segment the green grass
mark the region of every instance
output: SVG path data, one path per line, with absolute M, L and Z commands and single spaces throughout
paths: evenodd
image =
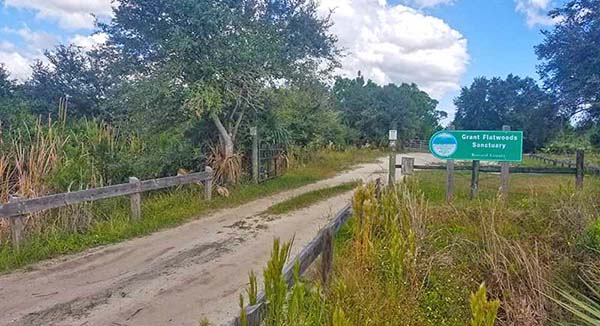
M 363 182 L 355 181 L 327 188 L 320 189 L 305 193 L 269 207 L 266 212 L 275 215 L 279 215 L 303 208 L 311 206 L 316 203 L 320 202 L 337 195 L 351 191 Z
M 51 216 L 45 220 L 43 231 L 29 233 L 26 241 L 19 252 L 15 251 L 9 241 L 4 240 L 0 246 L 0 272 L 7 272 L 43 260 L 66 254 L 76 253 L 93 247 L 115 243 L 128 239 L 149 234 L 167 228 L 179 225 L 208 213 L 213 210 L 237 206 L 265 196 L 296 188 L 328 178 L 357 164 L 373 161 L 385 154 L 377 150 L 356 150 L 339 151 L 341 152 L 324 151 L 313 154 L 310 162 L 292 169 L 282 176 L 258 185 L 252 184 L 242 184 L 230 190 L 231 196 L 227 198 L 216 196 L 209 202 L 202 200 L 202 189 L 197 186 L 189 186 L 162 192 L 144 194 L 142 202 L 142 220 L 135 222 L 129 220 L 129 201 L 125 198 L 121 198 L 96 202 L 92 205 L 87 204 L 85 211 L 92 216 L 93 221 L 84 228 L 76 232 L 65 230 L 58 221 L 63 218 L 57 210 L 50 212 Z

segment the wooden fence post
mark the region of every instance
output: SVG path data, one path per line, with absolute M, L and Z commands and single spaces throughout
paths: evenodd
M 136 189 L 137 187 L 138 192 L 135 193 L 130 195 L 131 218 L 132 220 L 136 221 L 140 219 L 141 217 L 141 185 L 140 180 L 136 177 L 130 177 L 129 179 L 129 183 L 136 184 Z
M 414 166 L 415 158 L 411 157 L 402 157 L 401 164 L 402 168 L 401 169 L 401 174 L 404 175 L 412 175 L 414 171 Z
M 211 167 L 207 166 L 205 168 L 205 172 L 207 172 L 211 174 L 210 178 L 204 181 L 204 199 L 207 201 L 211 201 L 212 197 L 212 184 L 214 173 L 213 175 L 213 170 Z
M 480 161 L 478 160 L 473 160 L 472 165 L 471 189 L 470 196 L 471 199 L 475 199 L 477 197 L 478 193 L 479 173 L 480 165 Z
M 12 240 L 13 247 L 18 251 L 20 250 L 23 241 L 25 228 L 25 215 L 20 215 L 18 216 L 14 216 L 8 218 L 10 224 Z M 17 195 L 11 195 L 9 198 L 9 203 L 17 203 L 25 199 Z
M 321 257 L 321 276 L 322 286 L 325 291 L 327 290 L 332 270 L 333 265 L 334 249 L 334 231 L 332 228 L 328 228 L 325 232 L 323 237 Z
M 259 182 L 259 143 L 258 136 L 257 127 L 251 127 L 250 129 L 250 133 L 252 137 L 252 174 L 253 182 L 256 184 L 260 183 Z
M 264 305 L 265 304 L 256 304 L 258 305 L 251 306 L 246 309 L 246 313 L 247 313 L 246 317 L 247 325 L 239 325 L 242 326 L 260 326 L 262 321 L 262 312 Z
M 584 151 L 582 150 L 577 150 L 576 157 L 576 190 L 582 190 L 583 188 L 584 174 L 585 170 L 584 159 Z
M 509 189 L 510 167 L 510 163 L 508 162 L 501 162 L 501 192 L 503 200 L 506 201 L 508 200 Z M 502 128 L 503 131 L 510 131 L 511 127 L 505 124 Z
M 447 160 L 447 164 L 446 171 L 447 169 L 446 191 L 446 198 L 447 202 L 451 203 L 453 199 L 454 189 L 454 181 L 455 177 L 454 172 L 454 160 Z M 447 130 L 455 130 L 455 126 L 451 125 L 449 126 L 448 126 Z
M 395 185 L 396 179 L 396 153 L 393 147 L 391 147 L 391 150 L 389 156 L 389 172 L 388 176 L 389 176 L 388 180 L 388 184 L 390 187 Z

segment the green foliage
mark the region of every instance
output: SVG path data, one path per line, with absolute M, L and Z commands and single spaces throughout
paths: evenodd
M 588 151 L 592 148 L 591 147 L 590 142 L 583 136 L 577 133 L 573 132 L 566 132 L 555 138 L 544 147 L 543 151 L 547 153 L 558 154 L 573 154 L 580 149 Z
M 273 243 L 273 247 L 271 253 L 271 257 L 263 273 L 264 281 L 265 297 L 268 303 L 267 315 L 265 317 L 265 324 L 268 326 L 278 326 L 283 325 L 286 318 L 284 314 L 284 309 L 287 293 L 287 284 L 283 274 L 283 269 L 290 253 L 291 246 L 291 242 L 281 244 L 277 237 Z
M 439 127 L 439 119 L 446 115 L 440 111 L 436 111 L 437 101 L 431 98 L 414 84 L 404 84 L 400 85 L 390 84 L 382 87 L 369 80 L 365 82 L 364 78 L 360 74 L 356 79 L 338 78 L 332 90 L 333 95 L 342 114 L 342 122 L 351 129 L 351 142 L 363 144 L 367 142 L 381 144 L 387 142 L 387 133 L 389 129 L 394 128 L 398 130 L 400 139 L 427 138 Z
M 561 124 L 558 114 L 558 107 L 553 102 L 553 98 L 540 89 L 532 78 L 522 78 L 510 74 L 505 80 L 496 77 L 490 80 L 484 77 L 476 78 L 471 86 L 462 88 L 460 95 L 455 100 L 457 111 L 454 123 L 456 128 L 472 130 L 501 130 L 503 125 L 510 125 L 513 130 L 524 130 L 524 151 L 531 151 L 540 148 L 550 140 L 558 130 Z M 531 120 L 532 116 L 539 117 Z
M 553 29 L 543 32 L 545 40 L 535 48 L 538 58 L 542 63 L 538 70 L 547 87 L 554 93 L 558 95 L 558 102 L 566 114 L 570 117 L 581 111 L 585 113 L 583 117 L 596 120 L 599 116 L 600 98 L 600 46 L 597 37 L 600 28 L 600 2 L 593 0 L 569 0 L 561 7 L 551 12 L 550 17 L 559 18 Z
M 600 256 L 600 218 L 598 218 L 588 229 L 585 233 L 582 239 L 582 244 L 585 250 L 588 250 Z
M 600 324 L 600 287 L 597 283 L 595 284 L 584 282 L 587 289 L 586 290 L 591 294 L 586 294 L 571 287 L 567 286 L 557 290 L 560 299 L 553 299 L 559 306 L 573 315 L 577 321 L 577 325 L 586 326 L 595 326 Z M 573 323 L 561 323 L 561 325 L 573 325 Z
M 257 303 L 258 287 L 257 278 L 254 272 L 255 271 L 251 271 L 249 277 L 249 286 L 247 290 L 246 290 L 248 297 L 249 305 L 256 305 Z
M 500 300 L 489 301 L 487 297 L 487 290 L 485 284 L 482 283 L 479 288 L 477 292 L 471 294 L 469 301 L 472 313 L 471 326 L 494 326 L 497 316 L 500 305 Z

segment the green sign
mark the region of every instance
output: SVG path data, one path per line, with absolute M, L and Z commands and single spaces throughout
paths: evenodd
M 436 158 L 447 160 L 470 160 L 493 161 L 518 162 L 522 162 L 523 144 L 523 131 L 465 131 L 443 130 L 433 135 L 430 140 L 430 151 Z

